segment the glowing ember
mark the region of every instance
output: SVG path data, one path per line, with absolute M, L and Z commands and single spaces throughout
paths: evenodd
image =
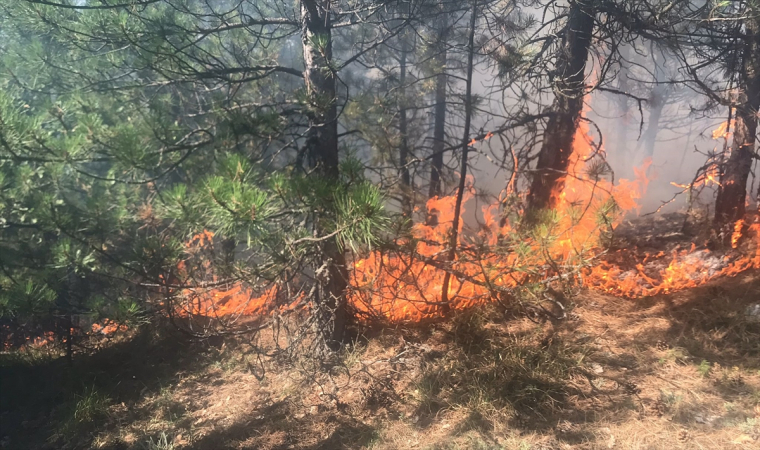
M 40 348 L 52 343 L 55 342 L 55 334 L 51 331 L 43 332 L 43 336 L 39 336 L 34 339 L 29 345 L 34 348 Z M 28 336 L 26 340 L 29 340 Z
M 105 336 L 111 335 L 119 331 L 125 331 L 129 328 L 123 324 L 119 324 L 114 321 L 109 319 L 105 319 L 102 323 L 94 323 L 91 328 L 92 332 L 96 334 L 107 335 Z

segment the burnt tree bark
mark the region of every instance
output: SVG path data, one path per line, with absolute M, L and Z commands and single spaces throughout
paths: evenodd
M 438 31 L 438 46 L 435 65 L 440 71 L 436 76 L 435 94 L 434 125 L 432 149 L 431 168 L 429 192 L 428 197 L 431 198 L 442 195 L 442 176 L 444 160 L 445 136 L 447 84 L 446 66 L 447 58 L 447 45 L 446 40 L 448 29 L 448 24 L 444 13 L 440 20 Z
M 741 89 L 740 103 L 736 105 L 733 137 L 730 155 L 723 167 L 720 187 L 718 191 L 714 221 L 714 228 L 726 241 L 730 241 L 732 224 L 744 217 L 748 178 L 755 153 L 755 145 L 758 121 L 758 110 L 760 110 L 760 20 L 758 7 L 748 6 L 748 13 L 751 17 L 746 20 L 746 35 L 744 36 L 741 72 L 739 78 Z
M 589 0 L 571 1 L 569 13 L 560 49 L 557 56 L 556 80 L 554 84 L 555 98 L 552 108 L 553 114 L 549 119 L 544 133 L 543 144 L 539 154 L 534 176 L 529 190 L 527 202 L 529 212 L 555 207 L 563 187 L 573 146 L 574 137 L 580 120 L 583 107 L 585 88 L 585 69 L 594 26 L 594 9 Z
M 456 259 L 456 254 L 459 232 L 459 225 L 464 192 L 466 188 L 466 178 L 468 166 L 468 156 L 470 144 L 470 129 L 473 110 L 472 105 L 472 86 L 474 55 L 475 51 L 474 42 L 475 29 L 477 14 L 477 3 L 473 2 L 469 26 L 467 71 L 464 106 L 465 110 L 463 136 L 461 146 L 462 150 L 460 176 L 456 197 L 454 214 L 450 236 L 447 261 L 452 262 Z M 450 283 L 451 273 L 446 270 L 442 285 L 441 303 L 443 311 L 447 313 L 450 308 L 448 293 Z
M 332 46 L 330 4 L 329 0 L 301 0 L 301 20 L 305 84 L 308 97 L 308 113 L 309 125 L 305 142 L 305 152 L 312 173 L 334 183 L 339 182 L 338 130 L 336 96 L 336 75 L 332 66 Z M 345 296 L 348 278 L 345 255 L 334 237 L 320 242 L 322 265 L 314 271 L 318 281 L 315 303 L 317 310 L 317 325 L 328 347 L 335 350 L 339 348 L 343 342 L 349 317 Z M 315 217 L 315 235 L 324 235 L 324 227 L 320 222 L 319 217 Z

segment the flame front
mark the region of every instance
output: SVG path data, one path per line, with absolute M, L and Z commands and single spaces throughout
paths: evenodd
M 720 276 L 732 276 L 751 268 L 760 268 L 760 222 L 748 226 L 742 221 L 736 224 L 731 241 L 733 249 L 750 250 L 723 257 L 697 247 L 654 255 L 645 254 L 638 264 L 626 269 L 602 258 L 604 238 L 619 224 L 625 212 L 636 211 L 649 182 L 646 173 L 652 161 L 648 159 L 635 170 L 634 180 L 621 179 L 614 185 L 605 175 L 604 150 L 593 146 L 586 127 L 583 123 L 576 134 L 563 190 L 558 195 L 557 216 L 550 226 L 539 227 L 529 236 L 520 233 L 502 213 L 503 200 L 514 193 L 514 176 L 498 201 L 482 209 L 484 222 L 478 233 L 462 233 L 464 220 L 459 221 L 459 250 L 454 261 L 446 260 L 456 201 L 454 196 L 432 198 L 427 202 L 428 222 L 413 224 L 410 240 L 399 242 L 396 251 L 377 250 L 351 264 L 347 302 L 359 315 L 394 322 L 413 322 L 441 316 L 447 309 L 464 309 L 489 302 L 529 282 L 547 282 L 569 274 L 585 287 L 614 295 L 633 298 L 671 292 L 697 286 Z M 264 315 L 276 310 L 293 309 L 304 302 L 300 296 L 284 306 L 277 306 L 280 293 L 276 285 L 256 290 L 241 282 L 221 283 L 212 269 L 210 259 L 191 257 L 213 245 L 214 234 L 206 230 L 187 242 L 188 259 L 176 268 L 182 279 L 204 279 L 203 283 L 184 287 L 176 294 L 182 298 L 173 311 L 181 316 L 225 317 L 247 315 Z M 684 189 L 692 189 L 697 185 L 718 184 L 718 167 L 709 167 L 690 185 L 676 185 Z M 441 303 L 445 273 L 451 273 L 446 306 Z M 462 216 L 474 190 L 470 178 L 464 197 Z M 726 138 L 728 127 L 716 130 L 716 138 Z M 629 260 L 635 251 L 621 250 Z
M 223 281 L 215 272 L 210 258 L 205 257 L 204 253 L 213 249 L 214 232 L 204 230 L 191 238 L 185 245 L 186 259 L 178 263 L 175 281 L 186 280 L 182 288 L 170 292 L 177 300 L 172 303 L 172 314 L 181 317 L 198 316 L 218 318 L 240 316 L 258 316 L 268 314 L 277 308 L 278 286 L 274 285 L 258 290 L 241 281 Z M 293 304 L 300 302 L 300 296 Z M 291 307 L 291 304 L 279 309 Z
M 646 172 L 652 160 L 648 159 L 635 171 L 635 180 L 621 179 L 616 185 L 599 174 L 604 149 L 592 147 L 587 126 L 583 123 L 576 134 L 567 177 L 556 208 L 559 216 L 551 230 L 538 229 L 528 241 L 501 252 L 499 243 L 518 235 L 508 220 L 501 219 L 500 202 L 483 208 L 484 225 L 476 240 L 469 239 L 460 232 L 459 246 L 464 248 L 453 262 L 445 262 L 440 256 L 445 252 L 453 219 L 454 197 L 432 198 L 427 203 L 427 211 L 439 217 L 436 225 L 415 224 L 412 231 L 414 241 L 401 246 L 407 248 L 396 253 L 376 251 L 353 264 L 349 302 L 360 313 L 394 322 L 410 322 L 438 316 L 446 309 L 462 309 L 491 301 L 501 293 L 533 280 L 541 281 L 576 267 L 602 253 L 601 238 L 619 224 L 624 214 L 616 214 L 610 222 L 600 221 L 611 216 L 605 213 L 617 208 L 623 212 L 639 210 L 638 200 L 642 198 L 648 183 Z M 760 246 L 756 240 L 760 233 L 760 223 L 749 227 L 749 235 L 755 237 L 750 254 L 733 258 L 713 256 L 708 250 L 691 249 L 673 252 L 669 258 L 664 254 L 648 255 L 632 269 L 626 270 L 604 260 L 584 267 L 577 278 L 583 286 L 615 295 L 633 298 L 671 292 L 697 286 L 720 276 L 732 276 L 750 268 L 760 268 Z M 441 305 L 443 282 L 446 269 L 453 274 L 447 297 L 449 302 L 444 309 Z M 707 170 L 699 182 L 717 184 L 717 170 Z M 732 240 L 733 247 L 738 248 L 742 225 L 737 224 Z M 716 138 L 725 138 L 727 130 L 716 130 Z M 464 201 L 472 197 L 470 183 Z

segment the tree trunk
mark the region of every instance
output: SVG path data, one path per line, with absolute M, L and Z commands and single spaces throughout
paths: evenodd
M 442 195 L 442 176 L 444 159 L 445 137 L 447 82 L 446 67 L 447 57 L 447 49 L 446 38 L 448 30 L 448 24 L 444 13 L 439 25 L 438 42 L 440 47 L 436 56 L 436 62 L 435 66 L 440 70 L 436 77 L 434 119 L 434 130 L 432 148 L 431 170 L 429 192 L 429 198 L 431 198 Z
M 617 140 L 614 151 L 620 155 L 620 161 L 627 160 L 632 157 L 628 153 L 628 131 L 630 124 L 630 101 L 628 97 L 622 94 L 618 98 L 620 110 L 622 112 L 622 116 L 618 124 Z M 628 93 L 630 88 L 629 83 L 629 70 L 627 61 L 630 47 L 623 45 L 620 50 L 621 56 L 621 68 L 617 78 L 617 89 L 622 92 Z
M 617 142 L 615 145 L 615 152 L 620 155 L 620 160 L 627 160 L 631 157 L 628 153 L 628 127 L 630 126 L 631 112 L 631 105 L 629 99 L 624 95 L 619 96 L 620 110 L 623 114 L 618 123 L 618 129 Z M 622 66 L 618 75 L 618 90 L 622 92 L 627 92 L 631 88 L 628 84 L 628 67 Z M 623 47 L 623 51 L 627 54 L 627 47 Z M 627 64 L 624 60 L 621 64 Z
M 594 24 L 594 10 L 587 0 L 577 0 L 571 3 L 562 45 L 557 58 L 557 79 L 555 83 L 556 96 L 552 109 L 554 113 L 550 118 L 544 133 L 543 145 L 540 151 L 535 172 L 528 195 L 528 212 L 555 207 L 559 196 L 563 188 L 569 162 L 569 158 L 573 150 L 573 142 L 583 108 L 585 70 Z
M 647 126 L 640 144 L 644 149 L 644 158 L 653 157 L 655 149 L 657 136 L 660 130 L 660 123 L 664 109 L 668 101 L 669 93 L 669 86 L 661 83 L 666 82 L 660 68 L 666 61 L 657 58 L 657 52 L 652 48 L 652 59 L 654 67 L 654 86 L 650 92 L 648 103 L 649 114 Z
M 338 132 L 336 94 L 336 79 L 332 66 L 332 48 L 329 0 L 301 0 L 303 57 L 305 65 L 304 76 L 309 103 L 309 129 L 306 137 L 305 150 L 309 165 L 315 174 L 335 183 L 339 182 Z M 345 256 L 339 247 L 335 238 L 321 242 L 323 265 L 315 271 L 319 284 L 315 301 L 318 316 L 317 325 L 328 347 L 332 349 L 338 349 L 343 341 L 349 317 L 345 300 L 345 293 L 348 277 Z M 324 228 L 316 216 L 316 235 L 324 235 Z
M 467 72 L 466 78 L 464 130 L 461 145 L 462 150 L 460 176 L 455 205 L 454 214 L 450 236 L 449 249 L 446 260 L 453 263 L 456 258 L 456 251 L 458 243 L 458 231 L 464 192 L 466 188 L 466 178 L 468 166 L 468 155 L 470 144 L 470 130 L 472 115 L 472 85 L 474 53 L 474 40 L 477 11 L 477 3 L 473 2 L 469 27 L 468 53 Z M 451 273 L 446 271 L 443 279 L 441 301 L 443 311 L 447 313 L 450 308 L 448 295 Z
M 399 109 L 399 129 L 400 135 L 399 158 L 399 167 L 401 183 L 402 210 L 406 219 L 411 219 L 412 215 L 412 192 L 410 174 L 408 164 L 409 147 L 408 144 L 408 123 L 406 103 L 406 89 L 407 55 L 408 51 L 407 47 L 406 36 L 401 35 L 402 43 L 400 63 L 400 73 L 399 80 L 400 88 L 398 105 Z
M 755 153 L 755 144 L 758 121 L 758 111 L 760 107 L 760 20 L 757 7 L 748 6 L 754 18 L 748 19 L 746 25 L 747 34 L 744 43 L 742 69 L 740 76 L 742 103 L 736 106 L 734 131 L 731 152 L 722 170 L 721 185 L 718 191 L 714 221 L 715 229 L 725 242 L 729 242 L 734 223 L 744 217 L 748 178 Z
M 662 113 L 667 102 L 667 88 L 662 86 L 656 86 L 651 93 L 649 101 L 649 115 L 647 123 L 647 127 L 644 133 L 642 142 L 644 149 L 644 153 L 645 157 L 653 157 L 657 140 L 656 139 L 660 129 L 660 121 L 662 117 Z
M 237 240 L 233 237 L 228 237 L 230 238 L 223 239 L 221 243 L 221 248 L 222 256 L 224 261 L 224 265 L 227 270 L 231 270 L 234 265 L 235 261 L 235 252 L 237 245 Z

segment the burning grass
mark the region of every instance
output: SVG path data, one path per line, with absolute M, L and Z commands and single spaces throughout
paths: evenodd
M 513 182 L 495 203 L 482 208 L 483 222 L 477 230 L 466 229 L 464 220 L 459 220 L 456 258 L 449 262 L 449 250 L 455 206 L 455 196 L 429 199 L 426 206 L 426 221 L 415 223 L 407 236 L 400 237 L 392 244 L 349 259 L 349 286 L 346 299 L 353 312 L 365 322 L 378 321 L 385 324 L 412 323 L 441 318 L 452 311 L 517 299 L 524 292 L 534 292 L 536 287 L 583 287 L 625 298 L 642 298 L 696 287 L 722 277 L 731 277 L 760 266 L 760 215 L 735 223 L 728 249 L 710 249 L 706 242 L 695 243 L 682 234 L 678 246 L 645 249 L 635 245 L 621 246 L 616 231 L 625 217 L 639 211 L 638 201 L 647 189 L 649 160 L 635 170 L 635 180 L 615 180 L 605 160 L 603 148 L 595 144 L 585 124 L 578 129 L 563 190 L 555 195 L 557 210 L 540 216 L 536 223 L 525 224 L 519 216 Z M 177 267 L 170 284 L 177 286 L 164 293 L 170 315 L 186 319 L 201 319 L 193 333 L 201 335 L 233 329 L 252 316 L 265 324 L 269 316 L 310 308 L 309 298 L 305 291 L 281 284 L 266 282 L 254 285 L 233 277 L 221 277 L 211 262 L 215 253 L 213 233 L 206 230 L 191 238 L 185 246 L 186 257 Z M 472 183 L 468 183 L 462 215 L 475 193 Z M 708 180 L 700 178 L 683 189 L 694 190 Z M 724 139 L 725 130 L 716 130 L 715 139 Z M 448 274 L 450 278 L 445 296 L 442 288 Z
M 463 233 L 463 220 L 459 222 L 459 251 L 454 262 L 444 259 L 454 217 L 454 197 L 433 198 L 427 202 L 428 216 L 436 216 L 434 223 L 418 223 L 413 226 L 411 242 L 402 242 L 401 251 L 391 252 L 376 251 L 353 263 L 351 275 L 352 290 L 349 301 L 360 313 L 392 322 L 412 322 L 498 300 L 515 298 L 516 289 L 533 284 L 572 283 L 621 297 L 638 298 L 696 287 L 720 277 L 733 276 L 753 268 L 760 268 L 760 223 L 736 222 L 731 238 L 732 252 L 712 252 L 695 244 L 670 251 L 639 252 L 636 248 L 620 249 L 616 259 L 605 256 L 614 230 L 622 222 L 624 215 L 639 210 L 637 200 L 641 198 L 648 184 L 646 173 L 651 160 L 635 170 L 636 179 L 611 182 L 602 147 L 594 147 L 586 127 L 581 126 L 576 134 L 570 166 L 563 191 L 556 196 L 556 211 L 542 216 L 537 225 L 525 226 L 518 217 L 510 216 L 503 206 L 508 200 L 501 197 L 495 204 L 483 208 L 484 222 L 477 233 Z M 446 271 L 454 275 L 445 297 L 442 291 Z M 473 187 L 469 186 L 464 203 L 473 197 Z
M 524 228 L 504 211 L 505 198 L 483 210 L 484 224 L 477 232 L 462 231 L 455 261 L 445 260 L 453 218 L 453 197 L 435 198 L 426 205 L 437 221 L 413 226 L 412 233 L 392 248 L 374 251 L 352 261 L 348 301 L 361 318 L 399 326 L 359 340 L 330 362 L 280 357 L 261 358 L 261 348 L 276 348 L 283 337 L 265 329 L 253 343 L 231 338 L 192 344 L 131 329 L 129 338 L 110 340 L 92 359 L 78 354 L 73 368 L 66 368 L 48 341 L 3 356 L 3 433 L 10 448 L 272 448 L 592 448 L 754 448 L 760 435 L 760 324 L 749 319 L 743 309 L 760 297 L 760 286 L 750 269 L 760 268 L 760 222 L 737 223 L 733 231 L 731 249 L 719 252 L 693 244 L 682 234 L 660 246 L 625 242 L 610 233 L 622 220 L 621 211 L 632 211 L 647 182 L 643 167 L 634 181 L 610 181 L 596 149 L 582 132 L 576 138 L 572 168 L 556 212 L 533 228 Z M 210 264 L 215 236 L 207 231 L 193 237 L 186 245 L 187 258 L 178 266 L 164 305 L 168 315 L 181 321 L 220 320 L 226 325 L 262 323 L 273 314 L 286 326 L 308 304 L 304 296 L 271 284 L 255 286 L 237 280 L 225 281 Z M 537 307 L 516 317 L 513 310 L 525 294 L 532 304 L 550 284 L 585 288 L 556 317 Z M 92 325 L 91 338 L 109 336 L 123 325 L 109 321 Z M 450 313 L 452 320 L 423 327 L 406 326 Z M 443 277 L 452 273 L 446 304 L 441 304 Z

